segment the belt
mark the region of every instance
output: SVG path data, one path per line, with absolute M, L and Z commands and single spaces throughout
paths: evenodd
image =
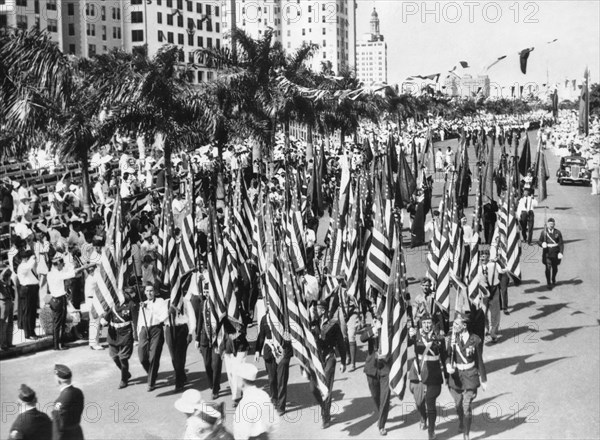
M 422 358 L 423 361 L 438 361 L 439 359 L 439 355 L 423 355 Z
M 475 364 L 474 362 L 471 362 L 467 364 L 457 364 L 456 367 L 460 370 L 468 370 L 472 368 L 474 368 Z
M 115 323 L 111 322 L 110 325 L 111 326 L 114 328 L 118 329 L 119 328 L 123 328 L 131 325 L 131 324 L 130 320 L 129 322 L 119 323 Z
M 557 247 L 560 245 L 556 244 L 547 244 L 547 247 Z

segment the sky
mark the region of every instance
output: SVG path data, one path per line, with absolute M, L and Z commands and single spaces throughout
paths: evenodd
M 456 64 L 458 74 L 468 73 L 474 76 L 485 72 L 485 67 L 501 56 L 508 56 L 489 70 L 490 81 L 500 86 L 525 85 L 529 83 L 544 84 L 564 83 L 565 79 L 581 81 L 587 64 L 590 70 L 590 83 L 600 82 L 600 4 L 599 0 L 583 1 L 463 1 L 435 1 L 357 0 L 357 40 L 369 31 L 371 12 L 375 6 L 380 20 L 380 30 L 388 45 L 388 84 L 401 84 L 410 75 L 426 75 L 442 72 L 441 81 Z M 518 51 L 535 47 L 528 60 L 527 75 L 520 72 Z M 462 70 L 458 61 L 468 61 L 470 68 Z

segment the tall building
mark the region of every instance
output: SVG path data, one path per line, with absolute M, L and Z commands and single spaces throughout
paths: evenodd
M 364 35 L 363 40 L 356 45 L 356 70 L 357 78 L 365 84 L 378 83 L 387 83 L 387 44 L 384 40 L 384 36 L 380 32 L 380 23 L 378 15 L 374 7 L 371 15 L 370 26 L 370 33 Z
M 85 57 L 106 53 L 115 48 L 127 51 L 146 51 L 152 57 L 164 44 L 174 44 L 184 49 L 180 61 L 187 64 L 193 74 L 192 82 L 201 82 L 212 78 L 214 73 L 195 52 L 200 48 L 221 47 L 222 37 L 222 1 L 207 2 L 175 0 L 13 0 L 0 0 L 0 27 L 10 26 L 25 29 L 32 27 L 47 29 L 52 39 L 57 42 L 63 52 Z
M 320 71 L 324 63 L 337 73 L 344 69 L 354 68 L 356 59 L 356 0 L 317 0 L 313 1 L 287 0 L 261 0 L 227 2 L 226 24 L 224 28 L 227 32 L 235 27 L 245 31 L 254 38 L 261 38 L 268 28 L 272 28 L 276 40 L 280 42 L 286 51 L 291 52 L 301 47 L 303 43 L 314 44 L 319 47 L 314 53 L 310 65 L 313 70 Z
M 457 74 L 450 74 L 444 82 L 444 92 L 450 96 L 473 97 L 481 94 L 485 97 L 490 97 L 490 80 L 488 75 L 480 75 L 474 76 L 467 74 L 459 77 Z

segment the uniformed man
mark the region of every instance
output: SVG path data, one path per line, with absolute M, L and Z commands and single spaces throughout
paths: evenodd
M 418 318 L 426 313 L 432 315 L 433 323 L 435 330 L 442 335 L 446 334 L 448 329 L 447 318 L 447 313 L 441 309 L 435 300 L 435 292 L 432 288 L 432 283 L 430 278 L 424 277 L 421 282 L 422 293 L 415 298 L 415 316 Z
M 436 401 L 440 394 L 444 376 L 448 376 L 445 368 L 446 360 L 446 349 L 444 341 L 444 336 L 434 329 L 432 317 L 426 311 L 419 319 L 420 329 L 410 327 L 408 345 L 415 345 L 415 358 L 409 372 L 410 389 L 414 396 L 416 405 L 421 418 L 420 426 L 423 430 L 427 429 L 429 439 L 435 439 L 435 427 L 437 415 Z
M 325 300 L 321 300 L 317 302 L 316 312 L 318 317 L 311 324 L 311 329 L 314 334 L 320 359 L 324 369 L 325 379 L 325 384 L 329 391 L 327 399 L 323 400 L 320 392 L 311 381 L 311 386 L 313 394 L 321 407 L 321 412 L 323 428 L 328 428 L 331 424 L 331 417 L 330 413 L 332 396 L 332 392 L 335 375 L 336 357 L 335 352 L 336 346 L 340 354 L 341 359 L 340 372 L 346 372 L 346 352 L 344 340 L 339 324 L 335 321 L 330 321 L 327 312 L 329 303 Z
M 163 327 L 165 322 L 168 318 L 168 310 L 167 303 L 164 299 L 155 297 L 154 285 L 148 284 L 145 289 L 145 294 L 148 299 L 141 304 L 140 315 L 138 323 L 138 334 L 139 338 L 138 353 L 140 361 L 148 376 L 148 392 L 152 391 L 156 388 L 155 384 L 160 364 L 160 358 L 164 342 L 164 336 Z
M 12 425 L 9 434 L 9 439 L 30 440 L 48 440 L 52 439 L 52 422 L 48 415 L 38 410 L 37 405 L 38 401 L 35 393 L 31 388 L 24 384 L 20 385 L 19 396 L 20 413 Z
M 287 395 L 287 385 L 289 377 L 289 365 L 293 352 L 291 340 L 285 340 L 282 346 L 273 337 L 270 326 L 268 324 L 268 319 L 265 314 L 261 319 L 259 333 L 256 341 L 254 358 L 256 363 L 262 354 L 265 364 L 265 368 L 268 374 L 270 395 L 272 401 L 280 416 L 285 413 Z
M 132 298 L 133 292 L 131 288 L 124 289 L 125 302 L 123 304 L 114 306 L 110 311 L 102 316 L 101 320 L 102 326 L 108 326 L 107 340 L 109 345 L 109 354 L 112 359 L 121 372 L 120 382 L 118 388 L 121 389 L 128 386 L 128 381 L 131 377 L 129 370 L 129 360 L 133 352 L 134 337 L 133 330 L 133 315 L 136 305 Z
M 452 335 L 448 337 L 448 343 L 447 350 L 449 354 L 449 359 L 447 365 L 449 390 L 454 400 L 456 409 L 459 419 L 459 432 L 463 433 L 463 440 L 469 440 L 472 417 L 472 402 L 476 398 L 479 385 L 485 392 L 487 385 L 487 377 L 480 347 L 481 343 L 480 337 L 469 333 L 467 327 L 469 323 L 469 314 L 457 314 L 453 324 Z
M 368 354 L 365 363 L 364 368 L 371 396 L 373 399 L 378 412 L 378 427 L 380 435 L 387 436 L 387 431 L 385 428 L 389 412 L 390 398 L 389 377 L 391 362 L 389 354 L 383 354 L 379 352 L 379 337 L 381 326 L 381 320 L 374 317 L 372 326 L 367 326 L 360 336 L 361 342 L 367 342 L 368 346 Z
M 218 346 L 215 341 L 214 329 L 217 327 L 213 323 L 214 319 L 211 310 L 210 303 L 206 295 L 203 295 L 200 305 L 200 312 L 198 316 L 196 334 L 196 346 L 200 349 L 204 362 L 205 370 L 209 387 L 212 391 L 212 396 L 213 400 L 217 399 L 219 395 L 221 383 L 220 382 L 222 367 L 222 360 L 219 351 Z
M 55 375 L 57 379 L 57 383 L 60 388 L 60 393 L 55 402 L 54 408 L 52 412 L 53 424 L 53 440 L 83 440 L 84 438 L 82 429 L 80 423 L 84 407 L 84 396 L 81 390 L 71 385 L 72 375 L 71 371 L 66 365 L 56 364 L 54 370 Z
M 558 269 L 558 266 L 561 262 L 563 257 L 564 247 L 563 238 L 561 232 L 557 229 L 555 229 L 555 221 L 553 218 L 549 218 L 545 228 L 542 232 L 538 241 L 538 243 L 543 249 L 542 258 L 542 262 L 545 266 L 545 274 L 548 288 L 551 289 L 556 283 L 556 277 Z
M 169 300 L 169 317 L 165 331 L 166 342 L 170 353 L 175 374 L 175 391 L 182 391 L 187 380 L 187 376 L 185 372 L 185 367 L 187 355 L 187 349 L 189 344 L 193 339 L 194 332 L 196 328 L 196 320 L 195 315 L 191 301 L 191 293 L 180 299 L 180 304 L 174 307 Z

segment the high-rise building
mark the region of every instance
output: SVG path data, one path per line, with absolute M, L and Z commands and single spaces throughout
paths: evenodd
M 129 51 L 147 51 L 149 56 L 155 55 L 159 48 L 166 44 L 175 44 L 183 49 L 180 61 L 188 66 L 193 75 L 192 82 L 201 82 L 212 78 L 214 70 L 207 67 L 203 60 L 195 52 L 200 48 L 221 47 L 222 39 L 222 1 L 207 2 L 174 0 L 0 0 L 0 28 L 8 26 L 26 29 L 34 26 L 40 29 L 47 29 L 52 39 L 57 42 L 63 52 L 85 57 L 106 53 L 114 48 Z
M 255 0 L 253 1 L 228 1 L 225 30 L 229 31 L 234 27 L 244 30 L 254 38 L 261 38 L 268 29 L 272 27 L 275 40 L 280 42 L 286 51 L 291 52 L 301 47 L 303 43 L 318 45 L 318 49 L 314 53 L 310 65 L 313 70 L 320 71 L 324 64 L 337 73 L 344 69 L 354 68 L 356 57 L 356 0 L 317 0 L 313 1 L 271 0 Z
M 384 40 L 384 36 L 380 32 L 380 23 L 378 15 L 374 7 L 371 15 L 370 26 L 370 33 L 365 34 L 362 41 L 356 44 L 356 72 L 357 78 L 365 84 L 378 83 L 387 83 L 387 44 Z

